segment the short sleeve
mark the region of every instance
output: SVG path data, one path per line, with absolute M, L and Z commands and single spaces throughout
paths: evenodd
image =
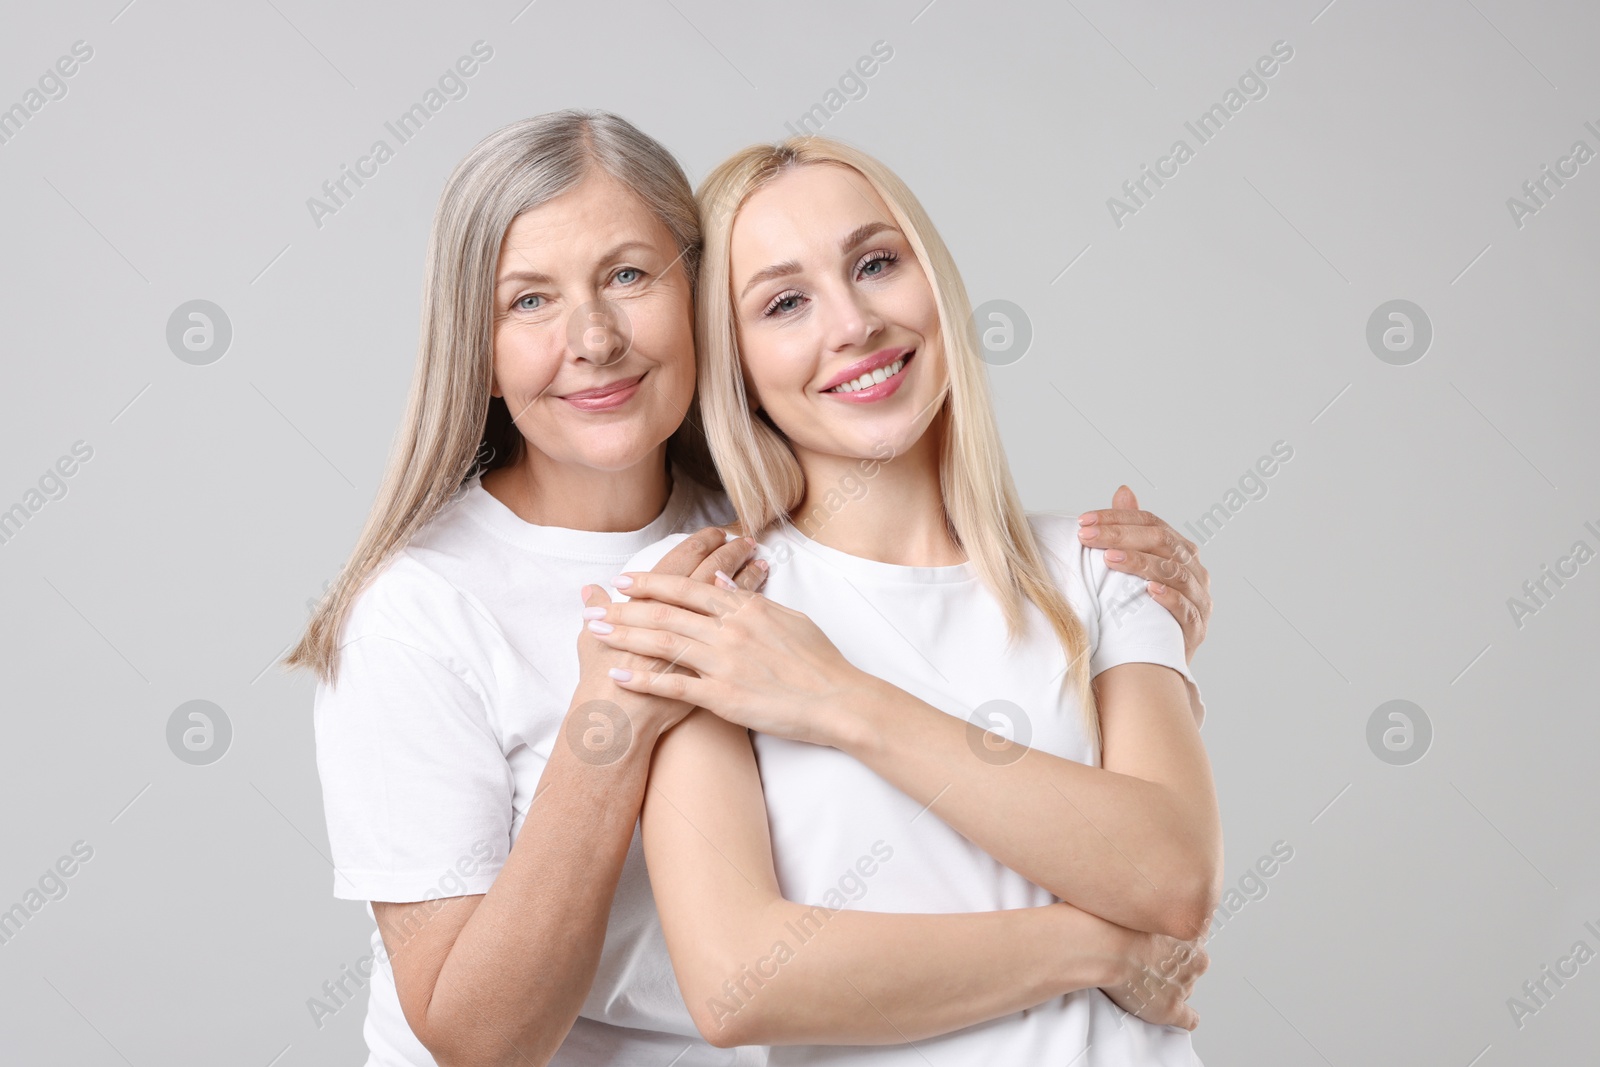
M 1149 593 L 1144 578 L 1111 569 L 1104 563 L 1104 550 L 1084 548 L 1087 575 L 1098 605 L 1096 643 L 1090 658 L 1091 677 L 1120 664 L 1132 662 L 1156 663 L 1176 670 L 1185 680 L 1197 725 L 1203 723 L 1205 708 L 1196 682 L 1186 660 L 1182 627 L 1174 616 Z
M 483 695 L 466 676 L 423 651 L 395 638 L 366 634 L 341 647 L 337 685 L 318 684 L 314 705 L 317 761 L 335 870 L 334 896 L 344 899 L 403 902 L 487 892 L 509 852 L 513 815 L 513 780 L 510 766 L 488 723 Z

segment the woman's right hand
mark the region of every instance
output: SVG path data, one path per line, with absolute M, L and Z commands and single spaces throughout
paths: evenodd
M 1100 989 L 1125 1010 L 1152 1024 L 1176 1026 L 1192 1031 L 1198 1027 L 1199 1015 L 1187 1002 L 1195 982 L 1209 967 L 1209 957 L 1204 948 L 1204 938 L 1191 941 L 1182 941 L 1169 936 L 1129 930 L 1119 961 L 1119 980 Z
M 580 623 L 578 650 L 580 667 L 580 682 L 572 704 L 574 710 L 592 700 L 605 700 L 620 707 L 635 727 L 650 725 L 656 737 L 678 723 L 693 707 L 686 702 L 629 691 L 617 686 L 608 673 L 613 667 L 641 671 L 688 672 L 688 668 L 610 648 Z M 746 537 L 727 540 L 724 529 L 707 526 L 671 549 L 653 568 L 652 572 L 684 576 L 715 586 L 717 570 L 733 576 L 739 588 L 752 591 L 759 589 L 767 578 L 766 564 L 754 561 L 755 542 Z M 604 607 L 612 603 L 606 589 L 598 585 L 588 585 L 581 590 L 585 607 Z

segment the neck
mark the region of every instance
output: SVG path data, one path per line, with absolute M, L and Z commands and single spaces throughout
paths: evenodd
M 671 486 L 663 443 L 644 460 L 625 470 L 607 471 L 553 459 L 526 446 L 517 462 L 483 475 L 483 488 L 527 523 L 593 532 L 626 532 L 642 529 L 661 515 L 670 495 Z
M 945 566 L 966 562 L 967 555 L 951 538 L 946 521 L 940 474 L 942 438 L 937 420 L 909 450 L 884 462 L 794 450 L 806 478 L 806 495 L 793 520 L 800 531 L 816 542 L 854 556 L 902 566 Z

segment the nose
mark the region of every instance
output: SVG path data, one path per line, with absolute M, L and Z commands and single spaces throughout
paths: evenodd
M 830 349 L 841 350 L 861 346 L 884 329 L 883 320 L 865 294 L 854 286 L 844 285 L 828 298 L 826 315 L 828 342 Z
M 597 295 L 574 309 L 569 318 L 567 331 L 568 351 L 574 358 L 602 367 L 618 362 L 629 352 L 633 338 L 631 324 L 622 308 L 614 302 Z

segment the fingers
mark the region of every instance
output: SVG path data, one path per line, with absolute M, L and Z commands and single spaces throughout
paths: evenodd
M 1102 525 L 1116 525 L 1135 526 L 1162 525 L 1166 522 L 1149 511 L 1131 508 L 1111 508 L 1083 512 L 1078 516 L 1080 527 L 1085 528 Z
M 725 545 L 726 533 L 718 527 L 707 527 L 696 532 L 674 547 L 652 568 L 658 573 L 686 576 L 693 575 L 709 556 Z
M 591 633 L 603 644 L 610 648 L 661 661 L 669 667 L 681 665 L 696 671 L 703 671 L 713 659 L 711 649 L 704 643 L 668 630 L 612 624 L 604 621 L 591 621 L 588 625 Z
M 611 668 L 609 675 L 618 687 L 634 692 L 662 697 L 695 705 L 700 704 L 709 697 L 708 684 L 696 676 L 680 673 L 662 673 L 648 670 L 620 668 Z
M 745 591 L 754 592 L 763 587 L 768 576 L 769 566 L 765 560 L 755 559 L 747 564 L 733 576 L 736 587 Z
M 697 579 L 648 571 L 644 572 L 629 572 L 614 579 L 613 584 L 633 600 L 648 599 L 672 605 L 713 617 L 719 617 L 738 609 L 752 594 L 701 581 Z
M 592 605 L 584 609 L 586 628 L 596 636 L 604 638 L 625 627 L 635 630 L 661 631 L 701 643 L 709 640 L 718 624 L 716 619 L 700 613 L 660 601 L 641 599 L 627 602 Z
M 1149 581 L 1175 586 L 1185 590 L 1199 590 L 1200 584 L 1195 574 L 1186 563 L 1181 560 L 1155 553 L 1128 548 L 1114 548 L 1106 551 L 1105 557 L 1108 568 L 1141 577 Z
M 1090 523 L 1081 524 L 1078 532 L 1080 543 L 1097 548 L 1121 548 L 1143 551 L 1175 558 L 1187 564 L 1198 560 L 1198 545 L 1181 535 L 1163 520 L 1149 512 L 1100 512 L 1085 514 L 1103 516 Z
M 695 569 L 691 574 L 694 579 L 707 584 L 715 584 L 717 570 L 729 575 L 736 574 L 749 563 L 754 554 L 756 544 L 752 538 L 742 537 L 727 542 L 710 553 Z
M 1113 509 L 1130 510 L 1138 509 L 1137 499 L 1131 488 L 1124 484 L 1117 489 L 1113 497 Z

